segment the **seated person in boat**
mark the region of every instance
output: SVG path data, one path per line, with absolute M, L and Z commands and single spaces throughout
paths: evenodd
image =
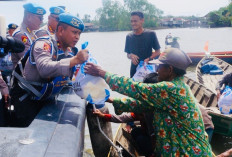
M 82 63 L 88 59 L 88 50 L 82 50 L 73 57 L 70 47 L 74 47 L 80 38 L 80 34 L 84 29 L 84 25 L 82 21 L 76 17 L 72 15 L 67 13 L 59 14 L 59 21 L 55 35 L 55 41 L 50 36 L 46 36 L 46 38 L 41 38 L 35 41 L 33 46 L 29 53 L 22 58 L 18 63 L 13 74 L 14 80 L 12 88 L 10 92 L 11 99 L 11 103 L 14 107 L 15 111 L 15 116 L 10 119 L 13 122 L 8 125 L 18 127 L 27 127 L 32 121 L 38 113 L 44 104 L 47 104 L 48 100 L 54 100 L 55 97 L 61 90 L 67 82 L 69 78 L 73 74 L 72 70 L 75 65 Z
M 172 40 L 172 36 L 170 32 L 165 38 L 165 45 L 170 45 L 170 44 Z
M 110 114 L 105 114 L 101 112 L 101 111 L 97 109 L 94 113 L 96 115 L 108 121 L 116 123 L 125 123 L 132 122 L 132 128 L 130 124 L 126 126 L 127 131 L 131 134 L 137 145 L 142 155 L 144 155 L 147 157 L 154 155 L 153 153 L 153 149 L 155 146 L 154 142 L 155 144 L 154 130 L 152 124 L 153 116 L 154 112 L 148 112 L 140 114 L 136 114 L 132 112 L 128 113 L 124 113 L 120 115 Z M 158 78 L 157 73 L 151 73 L 147 75 L 146 75 L 143 82 L 146 83 L 156 83 L 158 82 Z M 135 121 L 140 121 L 141 127 L 136 127 L 134 123 L 133 122 Z M 108 101 L 108 102 L 113 103 L 113 101 L 111 97 Z
M 223 90 L 224 90 L 226 86 L 232 87 L 232 73 L 228 73 L 230 74 L 226 74 L 217 84 L 216 87 L 217 95 L 218 100 L 219 99 Z
M 207 111 L 205 107 L 199 104 L 198 105 L 199 107 L 201 112 L 205 128 L 205 130 L 208 135 L 208 140 L 210 143 L 213 135 L 214 128 L 214 124 L 213 124 L 211 116 L 207 113 Z
M 180 48 L 180 46 L 178 42 L 178 38 L 176 37 L 174 37 L 172 42 L 170 44 L 172 48 Z
M 113 105 L 117 114 L 121 114 L 123 112 L 130 112 L 141 113 L 150 111 L 154 111 L 153 124 L 155 131 L 156 146 L 154 152 L 159 156 L 202 156 L 200 157 L 212 156 L 212 152 L 211 147 L 208 141 L 199 107 L 197 106 L 197 102 L 192 93 L 188 85 L 185 84 L 183 76 L 186 72 L 186 68 L 191 64 L 191 60 L 185 53 L 178 49 L 174 48 L 168 48 L 160 56 L 158 60 L 151 61 L 150 63 L 159 64 L 158 71 L 158 79 L 159 83 L 154 84 L 150 84 L 135 82 L 131 79 L 124 76 L 120 77 L 105 71 L 99 66 L 88 62 L 85 67 L 86 73 L 104 78 L 111 88 L 113 90 L 132 98 L 114 99 L 113 101 Z

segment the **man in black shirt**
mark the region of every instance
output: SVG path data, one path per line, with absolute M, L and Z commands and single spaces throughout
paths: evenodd
M 130 77 L 131 77 L 135 74 L 137 65 L 141 61 L 148 63 L 148 61 L 153 59 L 158 56 L 159 56 L 160 52 L 160 46 L 155 32 L 150 30 L 144 29 L 143 26 L 144 20 L 144 16 L 142 12 L 137 11 L 131 13 L 131 24 L 133 31 L 134 32 L 129 33 L 126 38 L 125 51 L 127 53 L 127 57 L 132 60 L 131 61 Z M 156 50 L 154 51 L 156 52 L 152 52 L 152 49 Z

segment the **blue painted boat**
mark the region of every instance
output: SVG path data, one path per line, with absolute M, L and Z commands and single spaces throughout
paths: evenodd
M 56 100 L 56 102 L 48 102 L 42 109 L 31 124 L 26 128 L 20 128 L 4 127 L 0 128 L 0 156 L 3 157 L 76 157 L 83 156 L 84 142 L 84 134 L 86 106 L 86 101 L 83 100 L 76 95 L 71 87 L 65 87 L 59 95 Z

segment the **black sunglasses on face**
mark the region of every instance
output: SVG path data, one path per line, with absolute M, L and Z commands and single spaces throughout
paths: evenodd
M 50 16 L 53 18 L 58 22 L 59 22 L 59 17 Z
M 43 21 L 43 16 L 38 16 L 34 15 L 37 17 L 39 17 L 37 18 L 41 21 Z

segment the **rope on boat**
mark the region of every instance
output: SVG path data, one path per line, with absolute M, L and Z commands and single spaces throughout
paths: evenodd
M 123 157 L 122 154 L 122 148 L 119 147 L 114 144 L 103 131 L 101 128 L 100 124 L 99 119 L 100 118 L 96 117 L 99 130 L 101 133 L 110 143 L 117 151 L 119 157 Z M 96 111 L 96 108 L 94 103 L 93 106 L 93 110 Z

